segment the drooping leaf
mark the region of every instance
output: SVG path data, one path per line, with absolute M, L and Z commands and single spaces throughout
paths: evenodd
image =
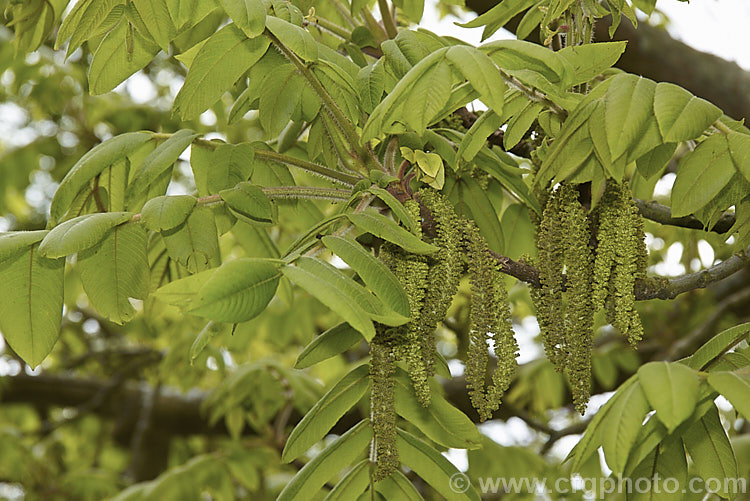
M 38 244 L 31 241 L 43 236 L 40 231 L 26 237 L 13 237 L 13 251 L 9 253 L 8 236 L 0 236 L 0 253 L 4 246 L 7 253 L 4 257 L 0 255 L 0 280 L 5 291 L 0 306 L 0 329 L 4 338 L 17 354 L 32 367 L 38 366 L 51 351 L 59 336 L 63 303 L 64 259 L 49 259 L 42 257 L 38 251 Z M 25 249 L 21 250 L 16 245 L 27 239 Z
M 623 41 L 615 42 L 603 42 L 571 46 L 566 47 L 556 53 L 568 60 L 574 71 L 574 77 L 570 85 L 576 85 L 590 81 L 607 69 L 614 65 L 625 50 L 627 42 Z
M 343 322 L 323 332 L 323 333 L 313 339 L 303 350 L 298 357 L 294 367 L 297 369 L 304 369 L 341 353 L 352 347 L 363 339 L 361 334 L 347 323 Z
M 738 478 L 738 469 L 733 450 L 719 417 L 718 409 L 714 407 L 697 422 L 687 429 L 682 437 L 685 446 L 699 475 L 707 482 L 711 482 L 715 479 L 733 479 Z M 733 493 L 728 489 L 729 483 L 723 482 L 717 493 L 725 498 L 730 498 Z
M 199 290 L 197 295 L 191 304 L 190 313 L 218 322 L 237 323 L 248 321 L 262 312 L 266 307 L 275 294 L 281 275 L 277 264 L 261 259 L 239 258 L 227 262 L 220 266 Z
M 64 257 L 89 248 L 98 243 L 110 229 L 130 219 L 133 214 L 126 212 L 112 212 L 83 215 L 64 222 L 50 231 L 39 246 L 39 252 L 43 257 L 52 258 Z
M 132 0 L 135 6 L 151 36 L 165 53 L 169 53 L 169 43 L 177 36 L 177 30 L 172 19 L 167 5 L 165 0 Z
M 248 38 L 235 24 L 229 24 L 211 36 L 196 55 L 183 85 L 174 102 L 174 111 L 179 113 L 183 120 L 193 119 L 215 103 L 238 79 L 244 73 L 264 55 L 270 42 L 264 37 Z
M 174 164 L 182 153 L 192 142 L 199 135 L 188 129 L 183 129 L 172 134 L 167 140 L 160 144 L 144 159 L 127 191 L 127 196 L 128 200 L 132 200 L 136 198 L 145 191 L 154 181 Z
M 190 213 L 196 205 L 197 201 L 195 197 L 188 195 L 177 195 L 175 196 L 162 196 L 151 199 L 144 206 L 141 213 L 141 220 L 143 224 L 148 230 L 155 231 L 161 231 L 170 230 L 185 222 Z
M 458 25 L 465 28 L 473 28 L 482 26 L 486 26 L 482 36 L 482 40 L 486 39 L 503 26 L 515 16 L 532 6 L 536 0 L 506 0 L 496 5 L 486 12 L 471 21 Z
M 275 218 L 274 210 L 270 201 L 260 188 L 247 182 L 243 182 L 231 189 L 221 191 L 220 196 L 233 211 L 255 222 L 262 222 L 267 223 L 274 222 Z
M 653 106 L 656 83 L 651 80 L 624 73 L 613 78 L 606 95 L 605 102 L 605 127 L 608 144 L 613 160 L 618 158 L 635 144 L 646 127 L 649 120 L 653 120 Z
M 18 254 L 28 251 L 29 247 L 43 239 L 49 232 L 48 230 L 39 230 L 35 231 L 19 231 L 0 233 L 0 263 L 4 262 L 13 258 Z
M 370 484 L 370 461 L 367 459 L 356 464 L 339 483 L 337 483 L 324 499 L 324 501 L 332 501 L 339 500 L 346 501 L 358 498 L 367 488 Z
M 111 229 L 98 244 L 78 253 L 78 267 L 80 271 L 82 284 L 92 305 L 104 317 L 115 323 L 122 324 L 132 319 L 136 312 L 128 298 L 146 299 L 149 289 L 149 270 L 147 254 L 147 233 L 139 224 L 127 223 Z
M 449 403 L 442 395 L 433 392 L 430 405 L 425 407 L 418 400 L 408 375 L 403 370 L 398 369 L 395 379 L 395 411 L 407 421 L 415 426 L 431 440 L 448 448 L 473 449 L 481 446 L 481 436 L 475 424 L 462 412 Z
M 736 410 L 746 418 L 750 418 L 750 377 L 743 375 L 730 372 L 712 372 L 709 376 L 708 381 L 711 386 L 728 400 L 734 406 Z
M 457 45 L 450 48 L 446 53 L 446 59 L 458 69 L 480 95 L 481 101 L 498 115 L 502 115 L 506 85 L 504 79 L 491 58 L 481 51 L 469 46 Z
M 318 60 L 318 46 L 311 34 L 299 26 L 295 25 L 277 17 L 271 16 L 266 18 L 266 26 L 271 33 L 285 46 L 306 62 L 312 62 Z
M 725 353 L 742 340 L 747 338 L 750 328 L 750 321 L 730 328 L 723 331 L 712 338 L 695 351 L 692 356 L 680 361 L 692 369 L 701 370 L 709 366 L 712 362 Z
M 412 216 L 398 199 L 388 191 L 379 187 L 371 186 L 368 191 L 375 195 L 387 205 L 391 210 L 395 218 L 410 231 L 414 231 L 416 227 L 417 223 Z
M 165 303 L 178 307 L 184 310 L 189 309 L 203 285 L 211 278 L 216 271 L 216 267 L 173 281 L 161 287 L 154 292 L 153 296 Z
M 560 91 L 569 87 L 573 71 L 567 60 L 556 53 L 537 44 L 520 40 L 499 40 L 482 45 L 479 49 L 488 54 L 493 61 L 502 69 L 515 75 L 522 80 L 532 81 L 539 86 L 549 87 L 550 92 Z
M 371 212 L 360 212 L 356 213 L 349 213 L 345 216 L 358 228 L 399 246 L 408 252 L 419 254 L 430 254 L 436 252 L 438 248 L 421 240 L 411 233 L 397 225 L 395 222 L 382 215 Z
M 645 415 L 650 409 L 645 395 L 640 384 L 634 384 L 624 391 L 622 397 L 612 406 L 611 413 L 603 425 L 602 443 L 607 464 L 615 474 L 620 475 L 624 471 L 630 451 L 642 426 Z
M 673 218 L 689 215 L 705 206 L 718 195 L 728 184 L 736 172 L 725 138 L 720 134 L 711 136 L 697 146 L 695 150 L 686 154 L 680 162 L 671 195 L 671 209 Z
M 671 431 L 692 415 L 698 402 L 700 390 L 696 371 L 682 364 L 665 362 L 651 362 L 640 367 L 638 371 L 638 379 L 649 403 L 656 412 L 656 417 Z
M 126 19 L 122 18 L 115 28 L 106 35 L 96 50 L 89 69 L 89 92 L 93 95 L 103 94 L 112 90 L 131 75 L 146 66 L 159 51 L 159 46 L 149 39 L 145 37 L 137 30 L 133 35 L 132 48 L 128 47 L 127 34 L 133 28 Z
M 287 125 L 299 103 L 302 91 L 305 83 L 295 69 L 290 65 L 278 68 L 263 81 L 258 109 L 261 125 L 270 137 L 278 136 L 282 129 Z
M 650 452 L 630 475 L 628 480 L 647 479 L 654 483 L 668 479 L 670 483 L 669 493 L 665 488 L 633 489 L 632 493 L 628 495 L 628 500 L 639 501 L 681 501 L 685 499 L 684 492 L 687 492 L 688 482 L 688 466 L 683 444 L 680 436 L 670 436 L 661 442 Z
M 282 462 L 288 463 L 302 455 L 313 445 L 325 437 L 342 416 L 364 396 L 369 386 L 369 364 L 364 364 L 355 368 L 342 378 L 308 411 L 289 436 L 282 454 Z
M 302 468 L 286 486 L 279 495 L 277 501 L 294 501 L 311 500 L 325 483 L 337 473 L 354 461 L 366 448 L 372 437 L 372 430 L 368 420 L 363 420 L 330 445 Z
M 363 67 L 358 73 L 356 81 L 361 105 L 365 112 L 371 113 L 380 102 L 384 93 L 386 76 L 384 62 L 380 58 L 378 61 L 370 65 Z
M 261 34 L 265 30 L 266 9 L 262 0 L 219 0 L 223 8 L 227 14 L 232 20 L 249 38 L 253 38 Z
M 521 141 L 537 118 L 539 114 L 543 109 L 543 104 L 535 102 L 529 102 L 525 107 L 508 122 L 503 138 L 503 146 L 507 151 L 515 146 Z
M 450 94 L 451 70 L 447 63 L 443 60 L 438 62 L 427 70 L 420 79 L 415 82 L 403 107 L 400 118 L 413 130 L 420 134 L 430 124 L 448 101 Z
M 193 273 L 205 270 L 219 265 L 221 260 L 218 241 L 216 224 L 213 213 L 208 207 L 196 207 L 189 215 L 185 222 L 169 230 L 162 231 L 162 235 L 170 257 Z
M 750 136 L 737 132 L 732 131 L 727 136 L 728 145 L 731 157 L 737 170 L 744 175 L 745 179 L 750 180 Z
M 374 337 L 375 331 L 370 317 L 355 299 L 349 296 L 338 287 L 339 277 L 334 275 L 331 271 L 324 267 L 317 266 L 304 268 L 299 266 L 300 262 L 304 264 L 306 260 L 312 258 L 299 258 L 297 266 L 287 266 L 282 268 L 283 274 L 289 279 L 339 315 L 369 341 Z
M 423 498 L 419 492 L 404 474 L 400 471 L 396 470 L 389 476 L 381 480 L 375 484 L 376 491 L 382 495 L 384 499 L 389 500 L 418 501 L 423 501 Z
M 335 236 L 326 236 L 322 238 L 323 244 L 347 263 L 362 279 L 367 286 L 382 300 L 385 305 L 397 313 L 409 317 L 409 300 L 398 280 L 386 266 L 356 242 L 346 238 Z
M 486 145 L 488 137 L 496 131 L 502 125 L 503 121 L 502 117 L 493 111 L 489 110 L 478 117 L 478 118 L 464 136 L 458 149 L 456 156 L 462 158 L 466 161 L 470 161 L 475 157 L 482 147 Z
M 721 110 L 709 102 L 695 96 L 684 89 L 674 84 L 666 82 L 661 82 L 656 86 L 653 108 L 662 138 L 666 142 L 680 142 L 697 138 L 714 122 L 722 115 Z
M 455 475 L 460 473 L 453 464 L 432 447 L 423 441 L 399 428 L 397 438 L 397 445 L 401 462 L 416 473 L 445 499 L 449 501 L 458 500 L 474 500 L 479 501 L 480 497 L 471 485 L 465 492 L 455 492 L 462 489 L 452 489 L 453 484 L 450 479 Z
M 151 139 L 151 133 L 145 132 L 132 132 L 116 136 L 96 146 L 86 153 L 71 169 L 62 180 L 53 198 L 50 210 L 50 225 L 54 226 L 66 212 L 77 194 L 83 186 L 106 168 L 132 153 L 142 145 Z
M 60 27 L 55 45 L 55 49 L 59 48 L 65 40 L 70 39 L 66 53 L 66 59 L 91 36 L 97 33 L 99 26 L 107 19 L 108 15 L 122 0 L 82 0 L 77 2 Z

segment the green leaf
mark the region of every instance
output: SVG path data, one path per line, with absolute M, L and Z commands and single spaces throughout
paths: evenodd
M 39 252 L 43 257 L 52 258 L 60 258 L 89 248 L 100 242 L 108 231 L 114 227 L 130 219 L 133 214 L 126 212 L 113 212 L 111 213 L 99 213 L 80 216 L 64 222 L 50 231 L 39 246 Z
M 484 53 L 472 47 L 460 45 L 456 45 L 448 49 L 446 53 L 446 59 L 458 69 L 480 95 L 481 101 L 498 115 L 502 115 L 506 85 L 502 75 L 498 70 L 493 60 Z
M 413 86 L 404 104 L 403 109 L 399 117 L 413 130 L 420 134 L 436 117 L 450 97 L 451 87 L 451 70 L 449 66 L 444 60 L 439 60 L 436 65 L 431 66 Z
M 645 414 L 650 410 L 648 402 L 640 384 L 633 384 L 623 392 L 622 397 L 612 406 L 609 416 L 603 423 L 602 438 L 602 443 L 607 464 L 616 475 L 621 475 L 625 468 L 630 451 L 634 444 L 638 434 L 641 429 Z
M 389 476 L 381 480 L 375 484 L 376 491 L 382 495 L 385 500 L 419 501 L 423 501 L 421 494 L 401 471 L 396 470 Z
M 356 83 L 361 105 L 365 112 L 371 113 L 381 101 L 385 88 L 386 74 L 383 59 L 379 59 L 378 61 L 370 65 L 363 67 L 359 72 L 356 79 Z
M 654 486 L 666 479 L 670 479 L 670 490 L 669 494 L 665 489 L 635 489 L 626 497 L 630 501 L 684 501 L 688 485 L 688 465 L 682 441 L 679 436 L 668 436 L 653 449 L 629 476 L 631 480 L 646 479 L 652 480 Z M 677 480 L 677 490 L 673 491 L 675 484 Z
M 133 0 L 133 2 L 151 36 L 165 53 L 169 53 L 169 43 L 177 36 L 177 30 L 172 19 L 165 0 Z
M 712 338 L 704 344 L 689 357 L 680 361 L 689 367 L 696 370 L 700 370 L 704 369 L 714 361 L 744 339 L 746 339 L 750 330 L 750 321 L 730 328 L 723 331 Z
M 216 225 L 213 213 L 209 208 L 200 206 L 194 209 L 183 223 L 169 230 L 163 231 L 162 235 L 170 257 L 193 273 L 205 270 L 219 265 L 221 261 Z
M 734 479 L 739 477 L 737 466 L 733 450 L 719 417 L 718 409 L 714 407 L 697 422 L 687 429 L 682 436 L 684 444 L 699 475 L 707 482 L 712 482 L 716 479 Z M 732 493 L 727 487 L 727 483 L 721 482 L 722 487 L 716 492 L 725 498 L 730 498 Z
M 274 209 L 269 199 L 263 192 L 261 188 L 248 182 L 239 183 L 235 188 L 220 191 L 220 196 L 233 211 L 255 222 L 259 222 L 270 223 L 275 221 Z
M 547 48 L 537 44 L 520 40 L 498 40 L 483 45 L 478 49 L 488 54 L 494 63 L 504 71 L 516 74 L 521 79 L 532 79 L 538 84 L 545 84 L 551 87 L 552 91 L 565 89 L 569 87 L 572 76 L 572 69 L 569 65 L 567 60 Z M 541 76 L 543 81 L 533 77 L 530 72 Z
M 535 227 L 531 221 L 528 209 L 520 204 L 514 203 L 506 208 L 502 216 L 501 225 L 504 234 L 512 235 L 505 244 L 504 254 L 512 259 L 518 259 L 525 255 L 531 256 L 535 255 L 537 251 L 535 241 Z
M 133 318 L 136 313 L 128 298 L 146 299 L 149 291 L 149 269 L 147 253 L 147 233 L 139 224 L 129 223 L 112 228 L 100 242 L 95 246 L 79 252 L 77 264 L 80 271 L 82 283 L 90 302 L 102 317 L 121 325 Z
M 132 49 L 128 48 L 127 36 L 128 30 L 133 28 L 123 17 L 115 28 L 108 33 L 97 48 L 90 66 L 88 76 L 90 94 L 95 95 L 103 94 L 112 90 L 131 75 L 146 66 L 159 51 L 159 46 L 145 37 L 137 30 L 133 35 Z
M 191 66 L 184 83 L 174 102 L 174 110 L 184 120 L 195 118 L 211 106 L 251 67 L 265 54 L 270 42 L 264 37 L 248 38 L 235 24 L 229 24 L 211 36 L 197 54 Z
M 285 463 L 290 462 L 303 454 L 328 434 L 331 429 L 347 411 L 348 411 L 366 394 L 369 387 L 369 364 L 364 364 L 354 369 L 342 378 L 308 411 L 289 436 L 283 451 L 281 460 Z
M 375 331 L 370 317 L 358 302 L 339 288 L 340 277 L 326 267 L 316 266 L 304 266 L 305 262 L 312 258 L 299 258 L 296 266 L 287 266 L 282 268 L 282 273 L 294 283 L 305 290 L 319 301 L 339 315 L 369 341 L 374 337 Z
M 732 131 L 727 136 L 728 145 L 731 157 L 736 168 L 739 172 L 743 174 L 746 179 L 750 182 L 750 136 L 740 133 Z
M 721 117 L 722 113 L 719 108 L 707 101 L 693 95 L 684 89 L 672 83 L 662 82 L 656 85 L 653 108 L 662 138 L 666 142 L 680 142 L 697 138 L 713 123 Z
M 116 136 L 96 146 L 81 157 L 62 180 L 53 198 L 50 209 L 50 226 L 55 226 L 69 208 L 78 193 L 84 185 L 99 174 L 106 168 L 129 155 L 152 138 L 152 134 L 148 132 L 131 132 Z
M 188 129 L 182 129 L 171 135 L 167 140 L 160 144 L 144 159 L 127 191 L 127 196 L 128 200 L 136 199 L 140 195 L 147 190 L 149 186 L 174 164 L 182 153 L 192 142 L 199 135 Z
M 361 277 L 363 281 L 383 302 L 389 308 L 401 315 L 409 317 L 410 312 L 409 301 L 405 291 L 398 280 L 385 265 L 355 241 L 346 238 L 335 236 L 326 236 L 322 238 L 323 244 L 343 260 Z
M 480 497 L 475 490 L 470 486 L 466 492 L 459 493 L 451 489 L 452 484 L 451 479 L 454 475 L 461 473 L 449 461 L 436 450 L 418 438 L 400 429 L 397 436 L 397 445 L 401 462 L 416 473 L 427 483 L 436 490 L 438 494 L 448 501 L 469 499 L 479 501 Z
M 184 223 L 191 212 L 196 205 L 197 201 L 195 197 L 188 195 L 178 195 L 174 196 L 159 196 L 148 201 L 144 206 L 141 213 L 141 221 L 146 229 L 153 231 L 163 231 L 172 229 Z
M 730 372 L 712 372 L 708 378 L 708 383 L 731 403 L 739 413 L 743 415 L 746 419 L 750 419 L 750 377 Z
M 521 141 L 537 118 L 539 114 L 544 108 L 542 104 L 537 102 L 529 101 L 524 108 L 509 121 L 503 137 L 503 146 L 506 150 L 510 150 Z
M 399 246 L 408 252 L 416 254 L 431 254 L 440 249 L 423 241 L 411 233 L 397 225 L 395 222 L 382 215 L 372 212 L 359 212 L 357 213 L 349 213 L 345 216 L 358 228 Z
M 311 34 L 302 28 L 277 17 L 270 16 L 266 18 L 266 26 L 271 33 L 285 46 L 306 62 L 312 62 L 318 60 L 318 46 Z
M 430 405 L 425 407 L 418 400 L 408 375 L 401 369 L 397 369 L 395 380 L 395 404 L 396 412 L 408 422 L 414 425 L 431 440 L 436 443 L 449 448 L 472 449 L 481 447 L 481 436 L 475 424 L 462 412 L 456 408 L 437 392 L 433 392 Z
M 0 282 L 5 290 L 0 306 L 0 327 L 3 337 L 14 351 L 27 363 L 33 367 L 38 366 L 51 351 L 59 336 L 63 302 L 64 259 L 48 259 L 41 256 L 38 251 L 38 245 L 31 241 L 42 236 L 40 231 L 26 237 L 12 237 L 14 250 L 11 255 L 0 258 Z M 11 248 L 6 241 L 11 237 L 3 235 L 0 239 L 0 251 Z M 17 245 L 21 244 L 24 239 L 28 245 L 25 250 L 18 250 Z
M 536 0 L 505 0 L 476 18 L 466 23 L 455 23 L 459 26 L 466 28 L 473 28 L 488 25 L 492 26 L 492 30 L 485 30 L 482 37 L 483 40 L 487 38 L 518 14 L 532 6 Z
M 491 110 L 489 110 L 478 117 L 478 118 L 464 136 L 457 151 L 456 156 L 468 162 L 472 160 L 484 146 L 486 146 L 488 137 L 498 130 L 503 123 L 503 118 Z
M 296 362 L 294 368 L 299 369 L 303 369 L 311 366 L 328 359 L 345 351 L 361 341 L 363 339 L 361 334 L 347 323 L 343 322 L 323 332 L 323 333 L 313 339 L 303 350 L 298 357 Z
M 692 415 L 698 402 L 700 389 L 696 371 L 682 364 L 665 362 L 651 362 L 640 367 L 638 371 L 638 378 L 649 403 L 656 412 L 656 416 L 667 428 L 670 432 Z
M 262 312 L 276 293 L 281 274 L 278 269 L 278 265 L 262 259 L 241 258 L 223 263 L 200 289 L 191 306 L 190 313 L 218 322 L 237 323 L 248 321 Z
M 300 501 L 313 499 L 324 484 L 337 473 L 354 461 L 365 449 L 372 438 L 372 430 L 368 420 L 363 420 L 335 441 L 302 468 L 286 486 L 277 499 L 279 501 Z
M 249 38 L 253 38 L 263 33 L 265 27 L 266 13 L 266 9 L 262 0 L 218 0 L 227 14 L 232 20 Z
M 653 119 L 653 106 L 656 83 L 651 80 L 627 74 L 623 74 L 614 77 L 609 87 L 605 100 L 605 130 L 609 147 L 613 160 L 617 159 L 635 145 L 647 126 L 647 122 Z
M 258 109 L 261 125 L 270 137 L 278 136 L 287 124 L 298 106 L 305 82 L 295 69 L 290 65 L 284 65 L 266 77 L 262 86 Z
M 60 28 L 55 45 L 55 49 L 59 48 L 66 39 L 71 39 L 66 52 L 66 58 L 68 57 L 90 37 L 98 31 L 97 28 L 107 19 L 108 15 L 122 0 L 81 0 L 75 4 L 75 6 L 64 20 Z
M 35 231 L 19 231 L 0 233 L 0 263 L 13 258 L 18 254 L 27 251 L 31 245 L 35 244 L 43 239 L 49 232 L 48 230 L 39 230 Z
M 675 181 L 671 194 L 671 209 L 673 218 L 689 215 L 705 206 L 721 193 L 735 174 L 735 168 L 733 164 L 726 140 L 722 134 L 711 136 L 697 146 L 695 150 L 686 154 L 680 162 Z
M 574 77 L 570 85 L 572 86 L 588 82 L 592 80 L 606 70 L 614 65 L 626 49 L 627 41 L 619 41 L 615 42 L 603 42 L 590 44 L 578 45 L 566 47 L 556 53 L 566 59 L 572 67 L 574 71 Z
M 157 289 L 153 294 L 156 298 L 163 302 L 180 308 L 187 311 L 191 306 L 201 288 L 213 275 L 218 269 L 214 268 L 173 281 Z
M 653 149 L 636 160 L 638 173 L 642 175 L 644 179 L 649 180 L 658 174 L 662 172 L 673 156 L 677 147 L 677 143 L 666 143 Z
M 209 321 L 199 333 L 196 337 L 190 348 L 190 354 L 189 352 L 191 366 L 198 357 L 204 350 L 210 341 L 225 328 L 224 324 Z
M 468 176 L 460 178 L 458 194 L 459 203 L 470 213 L 466 215 L 476 223 L 481 233 L 491 250 L 500 253 L 504 253 L 504 235 L 496 212 L 486 193 L 474 179 Z
M 398 199 L 388 191 L 382 188 L 374 186 L 372 186 L 367 190 L 382 200 L 391 210 L 394 217 L 410 231 L 414 231 L 418 224 L 412 216 Z
M 333 501 L 338 500 L 347 501 L 353 499 L 357 499 L 367 488 L 370 484 L 370 461 L 365 459 L 353 467 L 347 474 L 328 494 L 323 501 Z

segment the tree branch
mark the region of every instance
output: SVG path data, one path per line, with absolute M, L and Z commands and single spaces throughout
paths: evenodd
M 635 202 L 641 215 L 645 218 L 664 225 L 668 225 L 694 229 L 705 230 L 706 228 L 702 222 L 693 216 L 688 216 L 677 218 L 672 217 L 670 208 L 655 201 L 647 201 L 636 199 Z M 724 213 L 719 219 L 708 231 L 715 232 L 721 234 L 728 232 L 735 223 L 735 215 L 731 213 Z

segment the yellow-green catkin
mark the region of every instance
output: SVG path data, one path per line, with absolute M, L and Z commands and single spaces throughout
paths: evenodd
M 393 346 L 394 341 L 392 328 L 386 331 L 380 326 L 375 337 L 370 345 L 371 360 L 370 364 L 371 392 L 370 404 L 371 408 L 370 418 L 373 431 L 373 441 L 371 445 L 371 460 L 376 466 L 373 477 L 376 481 L 385 478 L 395 471 L 399 465 L 398 449 L 396 443 L 397 434 L 394 389 L 394 376 L 396 368 L 396 359 Z
M 571 385 L 574 407 L 583 415 L 590 396 L 591 372 L 591 359 L 594 309 L 591 298 L 593 258 L 590 246 L 590 233 L 589 222 L 582 206 L 579 202 L 577 189 L 564 184 L 558 189 L 562 208 L 562 225 L 565 230 L 563 239 L 566 280 L 565 335 L 566 353 L 565 372 Z
M 485 240 L 481 236 L 474 222 L 464 221 L 464 249 L 470 275 L 471 291 L 470 326 L 469 334 L 470 342 L 467 353 L 465 376 L 471 402 L 478 412 L 482 421 L 491 417 L 493 412 L 499 407 L 502 396 L 507 389 L 515 373 L 518 347 L 513 334 L 510 318 L 510 311 L 503 280 L 496 261 L 491 254 Z M 488 358 L 488 341 L 492 337 L 498 365 L 492 377 L 492 385 L 485 388 Z
M 417 321 L 412 320 L 409 325 L 410 337 L 419 342 L 419 357 L 428 377 L 434 374 L 436 347 L 435 331 L 446 315 L 457 289 L 462 269 L 462 262 L 460 250 L 460 229 L 458 217 L 449 201 L 440 193 L 431 189 L 420 190 L 418 199 L 428 209 L 435 228 L 436 235 L 432 243 L 439 247 L 439 251 L 430 257 L 430 263 L 422 309 Z M 426 380 L 418 382 L 412 374 L 418 398 L 425 407 L 430 403 L 429 387 Z
M 647 251 L 644 241 L 643 223 L 628 186 L 609 179 L 597 214 L 598 229 L 597 234 L 598 241 L 594 275 L 594 303 L 597 308 L 606 307 L 607 320 L 634 345 L 642 338 L 643 328 L 635 306 L 634 286 L 636 279 L 645 277 Z

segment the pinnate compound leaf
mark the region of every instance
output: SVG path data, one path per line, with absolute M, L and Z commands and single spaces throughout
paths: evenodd
M 191 306 L 190 313 L 218 322 L 237 323 L 248 321 L 262 312 L 266 307 L 275 294 L 281 275 L 278 269 L 278 265 L 262 259 L 241 258 L 223 263 L 200 289 Z
M 451 477 L 460 473 L 453 464 L 436 450 L 425 442 L 399 428 L 397 438 L 397 445 L 401 462 L 413 471 L 439 493 L 445 499 L 449 501 L 468 500 L 466 499 L 479 501 L 480 497 L 471 485 L 466 492 L 456 492 L 452 488 Z
M 431 440 L 439 444 L 450 448 L 473 449 L 481 447 L 481 436 L 475 424 L 462 412 L 449 403 L 443 396 L 433 392 L 430 405 L 425 407 L 418 400 L 408 375 L 402 370 L 398 368 L 395 380 L 395 411 L 407 421 L 415 426 Z
M 189 195 L 177 195 L 175 196 L 159 196 L 148 201 L 144 206 L 141 213 L 141 222 L 148 230 L 155 231 L 162 231 L 169 230 L 183 223 L 187 218 L 197 203 L 197 199 Z
M 361 334 L 347 323 L 342 322 L 324 332 L 315 338 L 303 350 L 298 357 L 296 362 L 294 368 L 299 369 L 303 369 L 311 366 L 328 359 L 345 351 L 364 339 Z
M 218 0 L 227 14 L 232 20 L 249 38 L 253 38 L 263 33 L 265 28 L 266 14 L 266 9 L 262 0 Z
M 696 97 L 686 90 L 672 83 L 662 82 L 656 86 L 654 101 L 654 113 L 664 142 L 677 142 L 690 140 L 698 137 L 713 123 L 721 117 L 722 113 L 720 109 L 706 100 Z
M 730 328 L 723 331 L 712 338 L 698 349 L 692 356 L 680 361 L 689 367 L 696 370 L 701 370 L 707 367 L 711 362 L 715 360 L 742 340 L 747 338 L 750 328 L 750 321 Z
M 282 462 L 288 463 L 302 455 L 313 445 L 325 437 L 340 418 L 365 395 L 369 387 L 369 364 L 364 364 L 354 369 L 342 378 L 307 412 L 291 433 L 284 448 L 282 455 Z
M 266 37 L 249 38 L 234 24 L 229 24 L 211 36 L 197 54 L 191 66 L 183 86 L 175 99 L 174 108 L 183 120 L 193 119 L 210 107 L 251 67 L 265 54 L 270 42 Z
M 297 266 L 286 266 L 282 268 L 282 273 L 289 279 L 339 315 L 369 341 L 374 337 L 375 333 L 370 316 L 357 301 L 340 288 L 341 277 L 335 268 L 322 266 L 314 263 L 312 258 L 302 257 L 297 260 Z
M 708 382 L 712 387 L 726 398 L 735 408 L 735 409 L 747 419 L 750 419 L 750 377 L 732 372 L 714 372 L 709 375 Z
M 38 251 L 38 244 L 32 241 L 43 236 L 40 231 L 25 237 L 9 237 L 8 234 L 0 236 L 0 280 L 5 291 L 0 302 L 0 329 L 4 338 L 17 354 L 32 367 L 38 366 L 51 351 L 59 336 L 63 301 L 64 259 L 48 259 L 41 256 Z M 13 240 L 13 251 L 3 256 L 3 251 L 11 248 L 8 241 Z M 19 249 L 17 244 L 26 243 L 25 249 Z
M 261 188 L 248 182 L 243 182 L 231 189 L 221 191 L 220 196 L 231 209 L 237 213 L 255 222 L 269 223 L 275 220 L 273 207 L 269 199 L 263 192 Z
M 386 266 L 356 242 L 346 238 L 335 236 L 326 236 L 322 238 L 323 244 L 347 263 L 362 279 L 365 284 L 382 300 L 385 305 L 397 313 L 406 316 L 410 315 L 409 301 L 405 291 L 398 280 Z
M 718 409 L 715 407 L 710 410 L 698 421 L 688 428 L 682 437 L 685 446 L 699 475 L 707 482 L 711 482 L 715 479 L 738 479 L 738 471 L 737 464 L 732 447 L 720 420 Z M 722 483 L 721 488 L 716 492 L 724 498 L 730 498 L 732 493 L 728 488 L 729 483 Z
M 277 499 L 279 501 L 287 501 L 310 500 L 314 498 L 322 486 L 336 474 L 349 465 L 363 452 L 372 439 L 372 430 L 367 419 L 357 424 L 325 449 L 302 468 L 286 486 Z
M 623 394 L 612 407 L 607 420 L 603 422 L 602 443 L 607 464 L 615 474 L 620 475 L 624 471 L 630 451 L 634 444 L 641 429 L 645 414 L 651 409 L 640 384 L 633 384 L 623 392 Z
M 318 46 L 311 34 L 301 27 L 286 21 L 277 17 L 270 16 L 266 18 L 266 26 L 271 33 L 285 46 L 306 62 L 312 62 L 318 60 Z
M 62 180 L 53 198 L 50 210 L 50 225 L 55 225 L 67 211 L 76 196 L 84 185 L 99 174 L 106 168 L 129 155 L 152 138 L 152 134 L 148 132 L 131 132 L 116 136 L 96 146 L 86 153 L 71 169 Z
M 656 412 L 656 416 L 667 428 L 670 432 L 692 415 L 698 402 L 700 391 L 699 383 L 696 371 L 680 363 L 658 362 L 651 362 L 640 367 L 638 371 L 638 378 L 650 405 Z
M 498 115 L 502 115 L 506 85 L 504 79 L 491 58 L 481 51 L 469 46 L 458 45 L 449 48 L 446 54 L 446 59 L 456 67 L 480 95 L 481 101 Z
M 356 213 L 350 213 L 345 216 L 358 228 L 399 246 L 408 252 L 416 254 L 431 254 L 437 251 L 438 248 L 423 241 L 411 233 L 397 225 L 394 221 L 382 215 L 371 212 L 360 212 Z
M 80 271 L 82 283 L 90 302 L 103 317 L 115 323 L 122 324 L 133 318 L 136 312 L 128 298 L 146 299 L 149 289 L 149 267 L 147 253 L 147 233 L 139 224 L 129 223 L 112 228 L 98 244 L 80 252 L 78 256 L 78 267 Z
M 128 212 L 109 212 L 83 215 L 64 222 L 50 231 L 39 246 L 39 251 L 42 256 L 49 258 L 60 258 L 89 248 L 101 241 L 110 229 L 130 219 L 133 214 Z
M 128 47 L 127 36 L 128 30 L 132 28 L 125 18 L 123 17 L 114 29 L 108 33 L 97 48 L 90 66 L 88 75 L 89 87 L 89 92 L 93 95 L 103 94 L 112 90 L 134 73 L 147 65 L 159 51 L 159 46 L 136 30 L 133 35 L 132 52 Z
M 728 184 L 736 172 L 725 137 L 719 133 L 711 136 L 697 146 L 695 150 L 686 154 L 680 162 L 671 195 L 671 208 L 673 217 L 680 217 L 689 215 L 705 206 L 721 193 Z
M 138 195 L 148 190 L 148 187 L 176 162 L 179 157 L 198 135 L 191 130 L 187 129 L 183 129 L 172 134 L 167 140 L 160 144 L 144 159 L 127 191 L 127 198 L 130 200 L 138 197 Z

